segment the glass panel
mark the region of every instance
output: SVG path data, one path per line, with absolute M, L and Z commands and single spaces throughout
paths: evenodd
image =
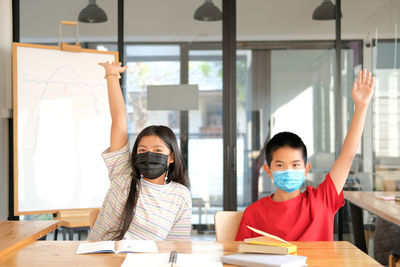
M 333 92 L 333 63 L 334 55 L 332 51 L 320 50 L 292 50 L 288 51 L 272 51 L 271 56 L 271 137 L 280 132 L 285 131 L 289 131 L 295 133 L 300 136 L 307 147 L 308 155 L 313 167 L 311 170 L 311 180 L 319 183 L 324 179 L 326 174 L 334 161 L 334 115 L 332 107 L 334 99 Z M 266 187 L 269 193 L 275 191 L 275 187 L 268 178 Z
M 223 169 L 222 150 L 222 63 L 220 50 L 208 50 L 206 42 L 212 42 L 213 47 L 218 47 L 222 39 L 222 21 L 200 21 L 194 19 L 194 13 L 205 1 L 167 1 L 158 0 L 140 1 L 135 0 L 124 2 L 125 14 L 125 61 L 129 66 L 126 77 L 125 95 L 128 109 L 129 132 L 131 143 L 145 126 L 153 124 L 160 124 L 169 126 L 175 133 L 182 145 L 180 146 L 184 159 L 188 159 L 188 169 L 191 186 L 193 208 L 192 222 L 193 226 L 192 239 L 204 238 L 203 234 L 200 238 L 196 233 L 207 234 L 207 238 L 214 239 L 213 224 L 213 216 L 216 209 L 222 210 L 222 175 Z M 167 84 L 197 84 L 199 88 L 199 109 L 186 112 L 178 110 L 154 111 L 147 110 L 146 87 L 150 85 L 164 85 Z M 222 0 L 217 0 L 212 3 L 222 11 Z
M 275 187 L 263 169 L 264 159 L 264 154 L 262 150 L 265 140 L 282 131 L 290 131 L 299 135 L 307 146 L 309 161 L 313 166 L 307 178 L 306 185 L 318 186 L 322 182 L 332 166 L 335 159 L 335 123 L 334 86 L 335 54 L 334 50 L 321 49 L 259 50 L 238 50 L 237 79 L 238 156 L 237 160 L 238 172 L 238 209 L 242 210 L 250 204 L 260 198 L 271 194 L 275 191 Z M 351 95 L 352 84 L 354 72 L 360 68 L 357 64 L 359 56 L 359 51 L 347 48 L 352 46 L 360 47 L 351 42 L 343 44 L 342 59 L 343 64 L 342 79 L 343 124 L 341 128 L 345 134 L 353 112 L 353 105 Z M 351 178 L 359 180 L 360 164 L 359 154 L 354 161 Z M 270 72 L 271 76 L 264 74 Z
M 195 229 L 201 232 L 212 229 L 214 222 L 214 213 L 219 210 L 223 209 L 222 203 L 223 183 L 223 154 L 222 115 L 222 51 L 218 50 L 199 50 L 195 51 L 189 51 L 189 84 L 199 84 L 199 110 L 189 111 L 189 148 L 188 159 L 193 201 L 193 214 L 192 219 Z
M 136 137 L 143 128 L 150 125 L 165 125 L 171 128 L 175 133 L 179 140 L 179 111 L 153 111 L 147 110 L 147 85 L 180 84 L 180 61 L 179 57 L 180 49 L 179 45 L 126 45 L 126 55 L 125 60 L 128 67 L 126 74 L 126 79 L 125 96 L 127 109 L 129 138 L 132 146 Z M 157 51 L 156 54 L 150 52 Z
M 400 81 L 400 72 L 398 68 L 400 63 L 399 56 L 396 51 L 400 49 L 400 45 L 396 42 L 391 40 L 379 40 L 377 46 L 377 53 L 378 57 L 375 72 L 377 78 L 376 83 L 376 89 L 374 97 L 373 110 L 373 140 L 375 156 L 374 166 L 375 172 L 375 179 L 376 190 L 393 191 L 400 190 L 400 141 L 400 129 L 399 125 L 400 121 L 400 89 L 399 85 Z
M 254 135 L 254 131 L 259 125 L 260 116 L 255 116 L 256 112 L 252 112 L 252 102 L 253 92 L 251 89 L 251 82 L 252 50 L 237 50 L 236 74 L 237 78 L 236 82 L 237 96 L 236 106 L 237 112 L 237 159 L 237 209 L 240 211 L 244 210 L 246 207 L 252 203 L 253 174 L 254 168 L 252 168 L 255 162 L 254 151 L 252 150 L 258 150 L 260 146 L 260 135 Z M 256 149 L 252 148 L 257 147 Z

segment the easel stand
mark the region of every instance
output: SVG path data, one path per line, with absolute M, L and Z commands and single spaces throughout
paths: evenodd
M 81 50 L 81 46 L 79 43 L 79 38 L 78 23 L 74 21 L 60 21 L 59 28 L 59 39 L 58 43 L 61 48 L 61 50 L 73 52 L 78 52 Z M 76 37 L 76 43 L 73 45 L 71 45 L 67 43 L 63 43 L 62 40 L 62 26 L 64 25 L 69 26 L 73 26 L 75 27 Z

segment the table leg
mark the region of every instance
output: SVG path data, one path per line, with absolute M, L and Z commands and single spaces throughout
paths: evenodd
M 343 210 L 345 206 L 344 206 L 340 208 L 338 212 L 338 239 L 339 241 L 343 241 L 343 221 L 344 217 L 343 214 Z
M 69 240 L 73 240 L 73 230 L 70 228 L 68 229 L 69 233 Z
M 54 232 L 54 240 L 56 241 L 58 237 L 58 227 Z
M 359 207 L 355 205 L 350 202 L 351 215 L 352 219 L 352 225 L 355 244 L 359 249 L 368 254 L 367 250 L 365 240 L 364 230 L 362 209 Z

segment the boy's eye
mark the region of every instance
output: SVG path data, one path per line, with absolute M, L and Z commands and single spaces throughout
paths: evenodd
M 156 149 L 157 154 L 158 153 L 162 153 L 162 150 L 160 149 Z

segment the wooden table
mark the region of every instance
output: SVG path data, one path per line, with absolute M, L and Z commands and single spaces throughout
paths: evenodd
M 363 218 L 362 209 L 368 210 L 370 212 L 388 221 L 400 226 L 400 203 L 393 200 L 385 200 L 377 199 L 376 196 L 383 195 L 389 196 L 392 195 L 400 195 L 400 192 L 377 191 L 373 192 L 369 191 L 344 191 L 345 199 L 349 201 L 350 203 L 354 237 L 356 246 L 363 251 L 366 252 L 367 250 L 365 242 L 365 238 L 363 228 Z
M 0 260 L 0 266 L 56 266 L 60 267 L 67 266 L 71 266 L 75 267 L 82 266 L 120 266 L 125 258 L 126 254 L 98 254 L 76 255 L 75 251 L 79 243 L 84 241 L 37 241 L 32 245 L 18 251 L 1 259 Z M 303 255 L 308 257 L 307 262 L 309 267 L 316 266 L 349 266 L 353 267 L 358 266 L 381 266 L 377 262 L 350 243 L 343 241 L 338 241 L 334 242 L 294 242 L 298 247 L 298 255 Z M 204 253 L 221 255 L 230 254 L 237 252 L 239 242 L 232 241 L 226 242 L 178 241 L 158 241 L 157 245 L 160 253 L 165 252 L 169 253 L 172 250 L 176 250 L 180 253 L 194 253 L 199 254 Z
M 6 255 L 11 253 L 16 250 L 24 247 L 32 243 L 38 239 L 46 235 L 61 226 L 60 221 L 56 220 L 49 220 L 47 221 L 0 221 L 0 258 Z

